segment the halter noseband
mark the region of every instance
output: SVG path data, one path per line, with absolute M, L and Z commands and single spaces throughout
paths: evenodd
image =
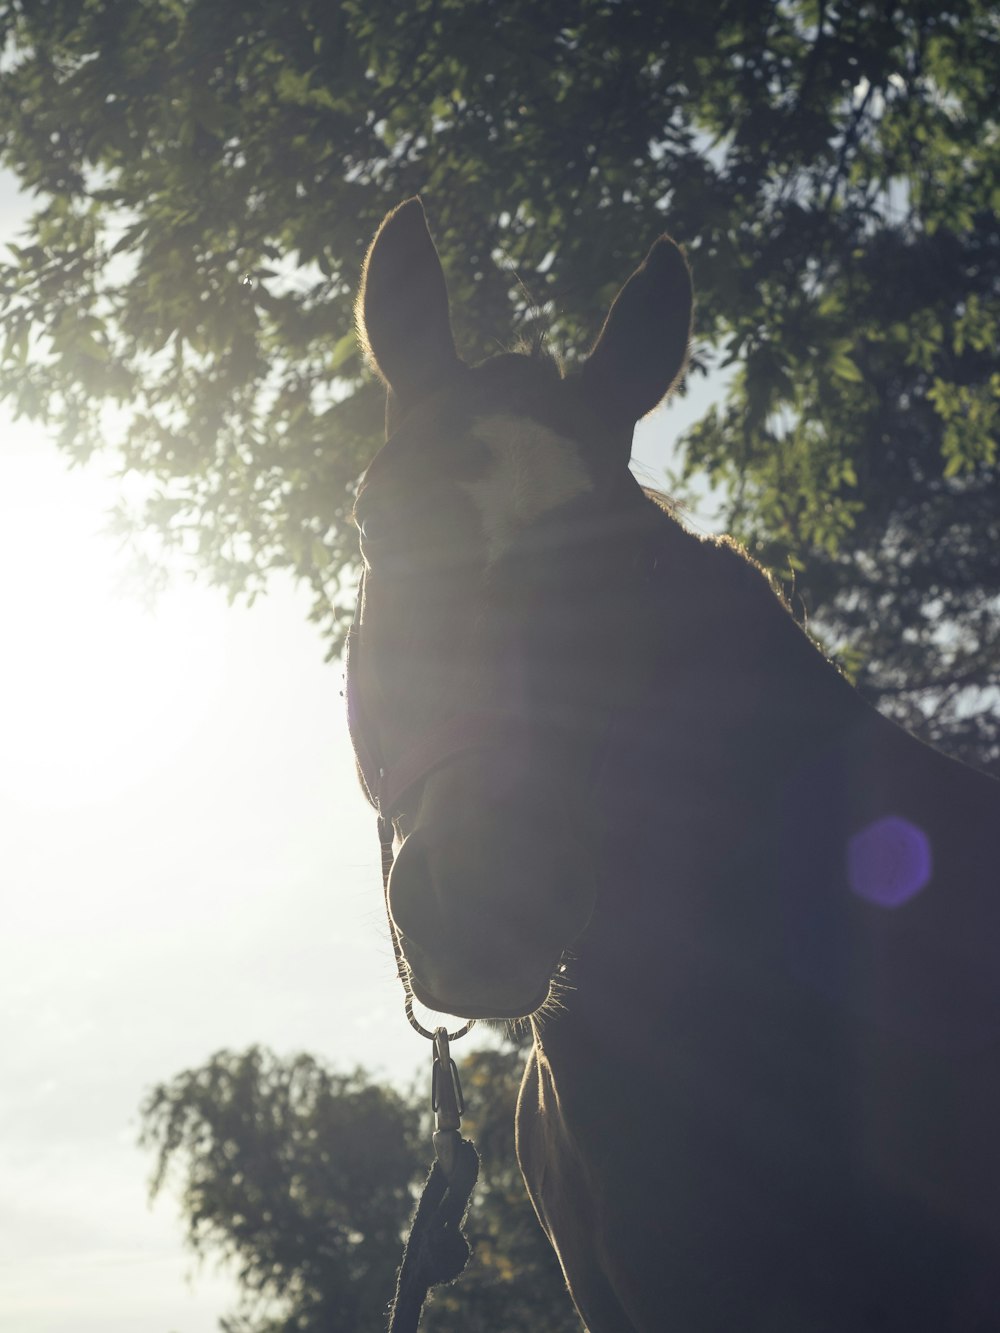
M 517 724 L 511 717 L 496 713 L 480 712 L 457 714 L 424 732 L 413 745 L 389 766 L 378 762 L 373 745 L 368 741 L 359 746 L 359 740 L 364 734 L 355 710 L 355 723 L 349 723 L 362 776 L 369 800 L 381 818 L 391 821 L 399 812 L 404 797 L 433 771 L 464 752 L 475 749 L 508 746 L 511 741 L 511 728 Z M 350 715 L 352 689 L 348 684 L 348 710 Z

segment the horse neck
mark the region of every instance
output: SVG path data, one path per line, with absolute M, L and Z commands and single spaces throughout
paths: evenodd
M 648 542 L 642 588 L 633 594 L 632 637 L 617 647 L 626 681 L 609 681 L 614 697 L 606 758 L 588 815 L 598 834 L 598 899 L 592 921 L 577 944 L 564 1009 L 543 1026 L 539 1043 L 557 1064 L 562 1052 L 573 1071 L 608 1064 L 625 1069 L 649 1064 L 649 1043 L 656 1043 L 656 1014 L 681 1006 L 711 978 L 727 986 L 727 968 L 716 976 L 720 959 L 740 967 L 740 951 L 749 933 L 766 938 L 773 896 L 767 893 L 769 817 L 774 794 L 802 751 L 836 729 L 844 711 L 846 686 L 803 635 L 757 569 L 732 547 L 694 537 L 661 512 Z
M 594 862 L 599 890 L 593 919 L 578 943 L 568 969 L 568 990 L 562 1006 L 535 1028 L 539 1047 L 577 1074 L 581 1069 L 640 1068 L 643 1056 L 637 1047 L 648 1038 L 647 1015 L 663 965 L 663 944 L 676 920 L 679 903 L 669 849 L 663 845 L 665 803 L 670 802 L 677 782 L 676 709 L 670 694 L 671 661 L 688 630 L 684 622 L 691 616 L 692 563 L 698 564 L 701 543 L 648 501 L 638 497 L 636 554 L 628 561 L 630 584 L 622 590 L 627 609 L 616 607 L 615 657 L 606 682 L 607 698 L 599 710 L 607 720 L 588 811 L 588 827 L 597 833 Z

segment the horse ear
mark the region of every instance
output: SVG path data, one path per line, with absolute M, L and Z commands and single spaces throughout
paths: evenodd
M 670 237 L 664 234 L 655 242 L 644 261 L 617 294 L 599 336 L 580 373 L 584 391 L 592 405 L 618 427 L 630 428 L 656 406 L 678 381 L 686 359 L 691 329 L 693 298 L 690 274 L 684 255 Z
M 385 383 L 389 392 L 390 416 L 394 406 L 404 413 L 459 365 L 451 328 L 447 292 L 443 273 L 419 198 L 413 197 L 386 215 L 366 255 L 355 309 L 358 337 L 368 361 Z

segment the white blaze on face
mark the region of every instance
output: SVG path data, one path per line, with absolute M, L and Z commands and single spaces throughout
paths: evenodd
M 487 548 L 487 560 L 492 564 L 509 548 L 519 532 L 546 513 L 593 489 L 593 484 L 573 442 L 530 419 L 505 415 L 479 418 L 473 425 L 472 435 L 489 449 L 494 462 L 483 479 L 463 484 L 480 511 Z

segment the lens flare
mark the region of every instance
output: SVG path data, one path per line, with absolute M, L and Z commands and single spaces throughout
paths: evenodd
M 921 828 L 901 816 L 887 816 L 874 821 L 849 840 L 847 848 L 847 869 L 850 886 L 853 892 L 868 902 L 891 909 L 901 906 L 925 888 L 932 876 L 932 856 L 930 840 Z

